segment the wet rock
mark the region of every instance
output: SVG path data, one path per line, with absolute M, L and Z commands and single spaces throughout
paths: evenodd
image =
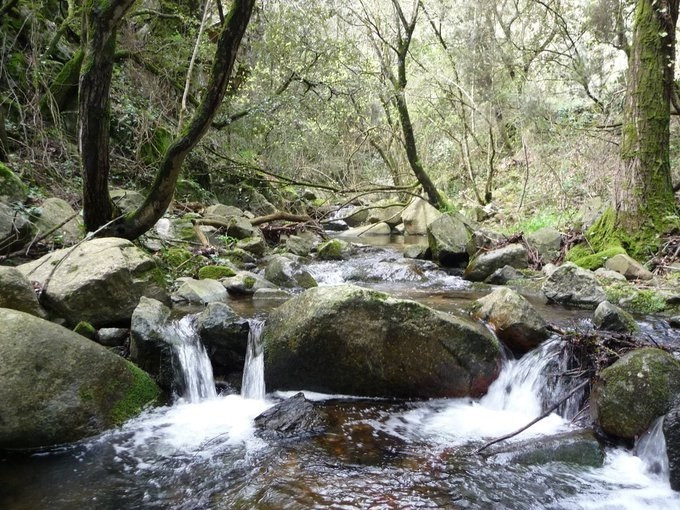
M 166 334 L 171 310 L 158 300 L 142 297 L 132 316 L 130 335 L 130 360 L 147 372 L 154 376 L 159 385 L 166 390 L 170 390 L 174 380 L 174 370 L 172 366 L 173 352 L 170 335 Z
M 632 439 L 646 431 L 654 420 L 667 413 L 680 393 L 680 362 L 667 352 L 654 348 L 644 348 L 628 353 L 615 363 L 601 372 L 591 394 L 590 406 L 593 417 L 605 433 L 621 438 Z
M 596 306 L 601 302 L 606 300 L 605 292 L 591 271 L 582 269 L 570 262 L 562 265 L 547 278 L 542 287 L 542 291 L 550 301 L 566 304 L 571 304 L 585 306 Z
M 35 261 L 17 267 L 30 280 L 45 284 L 49 278 L 49 284 L 44 292 L 44 305 L 56 315 L 65 318 L 72 326 L 83 320 L 97 327 L 112 326 L 129 323 L 132 313 L 142 296 L 168 301 L 162 275 L 154 260 L 127 240 L 116 238 L 101 238 L 83 242 L 74 249 L 57 250 Z
M 311 251 L 319 245 L 322 241 L 320 237 L 312 233 L 303 232 L 299 235 L 290 235 L 285 241 L 285 246 L 286 250 L 296 255 L 303 257 L 308 256 Z
M 322 260 L 343 260 L 348 258 L 353 253 L 353 248 L 351 244 L 341 239 L 332 239 L 318 246 L 318 257 Z
M 545 227 L 527 235 L 527 241 L 531 247 L 539 253 L 543 261 L 549 262 L 555 259 L 560 253 L 562 238 L 561 233 L 555 229 L 550 227 Z
M 215 375 L 227 374 L 231 372 L 242 370 L 244 365 L 249 331 L 249 322 L 242 318 L 227 305 L 223 303 L 211 303 L 198 316 L 196 321 L 197 331 L 215 368 Z
M 416 259 L 425 260 L 429 259 L 431 255 L 429 247 L 428 245 L 413 244 L 405 247 L 403 253 L 404 258 Z
M 350 228 L 347 223 L 343 220 L 332 220 L 324 222 L 324 226 L 325 230 L 335 232 L 341 232 L 349 230 Z
M 538 346 L 550 336 L 546 323 L 531 304 L 523 297 L 513 290 L 508 288 L 499 288 L 476 302 L 479 306 L 474 312 L 475 316 L 489 322 L 494 326 L 497 336 L 515 352 L 526 352 Z
M 145 199 L 143 195 L 136 191 L 123 189 L 112 189 L 110 192 L 110 196 L 112 201 L 120 210 L 122 214 L 128 214 L 135 211 L 143 204 Z
M 669 318 L 668 322 L 669 322 L 670 327 L 677 329 L 680 329 L 680 316 L 676 316 Z
M 425 200 L 421 198 L 415 198 L 406 208 L 402 213 L 402 219 L 404 226 L 405 232 L 410 235 L 423 235 L 427 234 L 427 227 L 443 214 Z
M 65 244 L 73 244 L 80 240 L 83 236 L 84 228 L 80 219 L 76 214 L 75 210 L 64 200 L 57 198 L 48 198 L 42 203 L 40 215 L 34 220 L 39 233 L 44 234 L 61 225 L 54 233 L 50 235 L 50 239 L 59 240 Z
M 257 435 L 269 438 L 298 438 L 320 433 L 324 428 L 324 420 L 322 415 L 315 407 L 313 403 L 306 399 L 303 393 L 299 393 L 275 405 L 255 418 L 255 425 L 258 430 Z
M 464 277 L 471 281 L 483 281 L 495 271 L 507 265 L 516 268 L 528 268 L 528 253 L 525 247 L 520 244 L 511 244 L 504 247 L 484 253 L 472 259 L 465 270 Z
M 239 271 L 234 277 L 222 278 L 220 283 L 225 287 L 229 294 L 238 295 L 254 295 L 257 291 L 267 289 L 276 289 L 275 285 L 254 273 L 246 271 Z
M 482 395 L 497 375 L 501 356 L 500 344 L 482 325 L 463 318 L 436 311 L 412 301 L 394 299 L 385 294 L 350 285 L 343 285 L 311 289 L 288 301 L 272 312 L 266 323 L 263 335 L 266 383 L 269 389 L 295 389 L 304 388 L 316 391 L 359 395 L 413 398 L 476 396 Z
M 71 442 L 93 435 L 120 424 L 136 414 L 145 406 L 155 401 L 159 395 L 159 389 L 145 372 L 103 347 L 63 327 L 22 312 L 0 308 L 0 385 L 3 394 L 0 403 L 0 448 L 38 448 Z
M 441 216 L 430 224 L 427 229 L 428 237 L 428 242 L 431 252 L 433 260 L 446 267 L 466 267 L 469 257 L 467 249 L 470 238 L 470 233 L 464 221 L 457 215 L 447 215 Z
M 483 281 L 488 284 L 497 285 L 503 285 L 507 284 L 511 280 L 523 279 L 525 278 L 523 274 L 513 267 L 508 265 L 506 265 L 501 268 L 496 270 L 489 276 Z
M 593 272 L 597 277 L 604 278 L 611 280 L 626 281 L 626 277 L 619 273 L 615 271 L 610 270 L 603 268 L 599 268 Z
M 123 346 L 129 335 L 129 329 L 123 328 L 102 328 L 97 331 L 95 339 L 99 344 L 109 347 L 114 347 Z
M 28 313 L 35 316 L 42 317 L 44 313 L 39 304 L 36 294 L 32 285 L 24 275 L 17 269 L 13 267 L 0 266 L 0 308 L 9 308 Z
M 680 490 L 680 404 L 676 403 L 666 416 L 664 420 L 663 431 L 666 443 L 667 453 L 669 461 L 671 488 L 676 491 Z
M 618 254 L 606 260 L 605 264 L 605 268 L 623 275 L 628 280 L 651 280 L 653 277 L 652 273 L 631 257 L 625 254 Z
M 192 278 L 182 278 L 180 285 L 176 291 L 172 293 L 171 298 L 173 302 L 183 302 L 205 304 L 213 302 L 226 300 L 228 297 L 227 291 L 222 283 L 216 280 L 208 279 L 197 280 Z
M 240 240 L 236 245 L 237 248 L 253 254 L 258 257 L 262 257 L 264 255 L 267 248 L 267 244 L 261 236 L 254 237 L 250 237 Z
M 293 288 L 298 287 L 307 288 L 316 287 L 317 283 L 310 273 L 303 268 L 300 263 L 283 256 L 273 256 L 269 262 L 265 270 L 265 278 L 269 281 L 284 288 Z
M 558 462 L 587 467 L 602 467 L 604 460 L 604 452 L 591 430 L 578 430 L 580 431 L 567 432 L 551 436 L 535 438 L 510 444 L 494 450 L 493 455 L 494 460 L 504 463 L 509 463 L 527 465 L 540 465 L 554 462 Z
M 627 312 L 607 301 L 602 301 L 597 307 L 594 313 L 593 322 L 597 329 L 620 332 L 633 332 L 639 329 L 633 317 Z

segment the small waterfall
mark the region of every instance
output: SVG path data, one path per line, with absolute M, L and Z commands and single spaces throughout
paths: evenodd
M 200 340 L 195 327 L 196 316 L 188 315 L 177 321 L 172 322 L 168 332 L 172 341 L 175 357 L 178 362 L 184 385 L 182 397 L 191 403 L 203 400 L 217 397 L 211 363 L 205 349 Z
M 645 463 L 647 471 L 652 474 L 663 480 L 669 480 L 670 475 L 669 460 L 666 448 L 666 443 L 663 431 L 663 424 L 664 416 L 654 422 L 650 427 L 639 439 L 636 445 L 636 455 Z
M 263 320 L 252 319 L 248 322 L 250 326 L 248 340 L 246 358 L 244 368 L 242 381 L 241 396 L 247 399 L 263 400 L 265 396 L 264 368 L 264 358 L 260 338 L 264 324 Z

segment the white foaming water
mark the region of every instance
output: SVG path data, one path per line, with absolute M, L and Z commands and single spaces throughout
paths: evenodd
M 648 473 L 666 481 L 669 480 L 670 475 L 669 460 L 667 453 L 665 438 L 663 432 L 663 428 L 664 416 L 654 422 L 647 432 L 640 437 L 636 446 L 636 455 L 643 461 L 647 468 Z
M 438 442 L 445 445 L 459 445 L 500 436 L 517 430 L 542 414 L 543 410 L 542 392 L 546 385 L 546 370 L 559 354 L 559 340 L 551 340 L 518 360 L 510 360 L 506 362 L 499 377 L 491 386 L 486 396 L 478 401 L 471 399 L 455 399 L 430 402 L 392 418 L 386 424 L 387 431 L 406 439 L 410 437 Z M 512 439 L 517 441 L 531 436 L 555 434 L 569 429 L 569 423 L 555 412 Z
M 197 333 L 195 325 L 196 316 L 187 315 L 178 321 L 173 321 L 166 332 L 170 336 L 184 383 L 183 399 L 189 402 L 197 402 L 217 397 L 211 363 Z
M 264 369 L 264 357 L 262 347 L 260 343 L 260 338 L 264 325 L 264 321 L 254 319 L 249 320 L 249 331 L 247 349 L 242 381 L 241 396 L 246 399 L 264 400 L 265 394 Z

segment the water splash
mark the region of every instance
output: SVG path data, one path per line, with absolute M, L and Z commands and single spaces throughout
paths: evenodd
M 664 438 L 663 427 L 664 416 L 654 422 L 650 427 L 639 439 L 636 445 L 636 455 L 644 462 L 647 472 L 663 480 L 669 480 L 670 476 L 669 459 L 667 454 L 665 436 Z
M 177 321 L 172 322 L 168 327 L 167 333 L 170 338 L 179 367 L 179 374 L 183 382 L 183 388 L 182 399 L 194 403 L 207 399 L 211 399 L 217 396 L 210 360 L 196 330 L 196 316 L 188 315 Z
M 241 397 L 248 399 L 263 400 L 265 396 L 264 367 L 264 361 L 263 350 L 260 341 L 261 334 L 264 326 L 264 321 L 255 319 L 250 319 L 249 324 L 250 326 L 248 340 L 246 357 L 243 374 L 242 382 Z

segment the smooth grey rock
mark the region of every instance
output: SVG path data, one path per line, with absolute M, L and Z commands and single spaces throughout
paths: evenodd
M 176 377 L 172 366 L 173 360 L 172 336 L 169 332 L 170 309 L 162 303 L 154 299 L 142 297 L 131 318 L 130 342 L 130 360 L 152 375 L 163 389 L 168 390 L 172 389 Z
M 145 199 L 143 195 L 136 191 L 121 189 L 112 189 L 109 194 L 114 204 L 120 209 L 121 213 L 126 214 L 133 212 L 139 208 L 143 204 Z
M 562 238 L 561 233 L 555 229 L 550 227 L 545 227 L 527 235 L 527 241 L 531 247 L 538 252 L 544 262 L 549 262 L 555 259 L 560 253 Z
M 471 281 L 483 281 L 495 271 L 507 265 L 517 268 L 528 268 L 528 252 L 524 246 L 520 244 L 509 244 L 507 246 L 484 253 L 472 259 L 465 270 L 464 277 Z
M 360 206 L 355 208 L 342 219 L 350 227 L 355 227 L 367 222 L 369 214 L 369 210 L 364 206 Z
M 597 277 L 604 278 L 611 280 L 626 281 L 626 277 L 619 273 L 615 271 L 610 270 L 603 268 L 599 268 L 593 272 Z
M 461 317 L 439 312 L 412 301 L 393 299 L 386 294 L 350 285 L 312 288 L 291 299 L 273 311 L 267 321 L 262 335 L 265 357 L 265 377 L 268 390 L 305 388 L 314 391 L 369 396 L 415 398 L 477 396 L 484 394 L 499 372 L 502 349 L 495 337 L 482 325 Z
M 310 273 L 303 268 L 299 263 L 283 256 L 273 256 L 266 267 L 264 275 L 267 280 L 282 287 L 289 288 L 299 287 L 306 288 L 316 287 L 317 283 Z
M 396 203 L 394 200 L 388 199 L 386 200 L 381 200 L 370 205 L 368 215 L 366 222 L 371 224 L 378 223 L 386 223 L 391 228 L 402 222 L 402 211 L 404 210 L 404 206 Z
M 496 270 L 489 276 L 483 282 L 493 285 L 504 285 L 512 280 L 523 279 L 526 277 L 523 274 L 513 267 L 508 265 Z
M 246 271 L 239 271 L 236 276 L 224 278 L 220 280 L 224 287 L 225 287 L 229 294 L 240 295 L 254 295 L 257 291 L 265 289 L 276 289 L 275 285 L 256 274 Z
M 592 272 L 583 269 L 568 261 L 556 270 L 547 278 L 542 287 L 542 291 L 550 301 L 566 304 L 570 304 L 595 307 L 601 302 L 606 300 L 606 294 Z
M 72 207 L 64 200 L 57 198 L 48 198 L 42 203 L 40 215 L 36 218 L 35 223 L 39 233 L 44 234 L 61 224 L 57 231 L 50 235 L 51 239 L 61 238 L 64 244 L 74 244 L 83 237 L 84 227 L 80 218 Z M 64 224 L 65 220 L 69 220 Z
M 0 448 L 39 448 L 72 442 L 116 426 L 135 415 L 159 396 L 158 388 L 148 375 L 124 359 L 110 352 L 105 348 L 61 326 L 22 312 L 1 308 L 0 313 L 0 385 L 2 393 L 0 400 Z
M 634 319 L 629 313 L 607 301 L 602 301 L 597 307 L 594 313 L 593 322 L 597 329 L 620 332 L 633 332 L 639 329 Z
M 643 280 L 650 280 L 653 278 L 653 274 L 632 258 L 625 254 L 618 254 L 605 261 L 605 268 L 612 271 L 622 274 L 627 280 L 634 280 L 638 279 Z
M 433 260 L 446 267 L 464 267 L 468 264 L 469 257 L 467 248 L 471 237 L 470 232 L 462 219 L 457 215 L 447 215 L 441 216 L 432 222 L 427 228 L 429 249 L 430 248 Z
M 211 217 L 221 217 L 225 218 L 236 217 L 244 217 L 244 212 L 240 209 L 234 206 L 227 205 L 221 204 L 216 204 L 206 208 L 205 215 Z
M 430 251 L 429 246 L 425 245 L 417 244 L 413 244 L 405 247 L 403 253 L 404 258 L 426 260 L 430 258 Z
M 129 329 L 123 328 L 102 328 L 97 331 L 95 340 L 100 344 L 109 347 L 114 347 L 123 346 L 129 335 Z
M 311 233 L 304 232 L 299 235 L 291 235 L 286 238 L 285 245 L 286 250 L 296 255 L 305 257 L 323 241 L 318 235 Z
M 173 293 L 171 297 L 174 302 L 184 302 L 206 304 L 213 302 L 226 300 L 228 297 L 227 291 L 224 286 L 220 281 L 209 279 L 195 280 L 197 279 L 187 278 L 181 284 L 177 290 Z
M 44 286 L 49 277 L 49 284 L 44 291 L 44 305 L 56 315 L 65 318 L 72 326 L 81 321 L 87 321 L 97 328 L 129 323 L 132 313 L 143 295 L 167 302 L 167 294 L 162 281 L 162 275 L 154 260 L 127 240 L 116 238 L 100 238 L 83 242 L 74 249 L 63 249 L 52 252 L 35 261 L 17 267 L 30 280 L 38 282 Z
M 498 337 L 515 352 L 526 352 L 538 346 L 550 336 L 546 323 L 533 306 L 523 297 L 513 290 L 508 288 L 498 288 L 491 293 L 477 300 L 478 308 L 474 311 L 474 315 L 492 324 Z
M 24 275 L 17 268 L 5 266 L 0 266 L 0 308 L 9 308 L 28 313 L 42 318 L 44 314 L 39 304 L 36 294 L 32 285 Z

